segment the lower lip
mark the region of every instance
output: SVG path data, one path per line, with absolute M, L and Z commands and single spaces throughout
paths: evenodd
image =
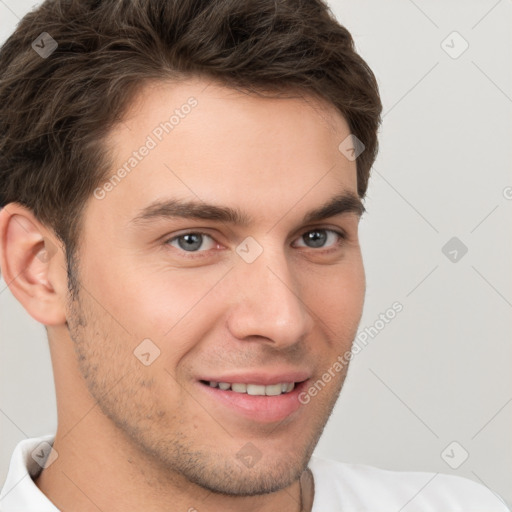
M 239 393 L 229 390 L 223 390 L 206 385 L 199 382 L 198 383 L 203 392 L 220 403 L 238 414 L 243 416 L 253 421 L 264 423 L 278 422 L 284 420 L 300 408 L 301 404 L 298 398 L 300 393 L 307 386 L 307 380 L 295 385 L 294 389 L 290 392 L 275 396 L 256 396 L 243 393 Z

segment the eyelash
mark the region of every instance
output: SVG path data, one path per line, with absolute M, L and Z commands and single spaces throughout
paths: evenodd
M 340 231 L 329 228 L 315 228 L 303 232 L 297 239 L 301 238 L 305 235 L 317 231 L 324 231 L 327 233 L 333 233 L 338 236 L 338 241 L 329 248 L 328 249 L 318 248 L 308 248 L 314 251 L 321 252 L 325 254 L 337 250 L 348 238 L 345 232 L 340 230 Z M 164 245 L 170 245 L 170 243 L 187 235 L 195 234 L 205 236 L 212 239 L 217 243 L 213 237 L 208 233 L 201 231 L 189 231 L 165 240 Z M 193 259 L 205 257 L 203 253 L 208 253 L 210 250 L 192 251 L 186 251 L 180 248 L 172 247 L 181 253 L 186 258 Z

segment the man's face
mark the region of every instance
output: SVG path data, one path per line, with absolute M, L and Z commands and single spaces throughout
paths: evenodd
M 87 202 L 78 260 L 79 300 L 70 305 L 68 324 L 84 383 L 102 410 L 153 465 L 215 491 L 239 495 L 267 492 L 288 486 L 304 470 L 333 407 L 346 374 L 346 365 L 304 406 L 297 397 L 315 383 L 352 344 L 362 312 L 365 283 L 358 234 L 356 163 L 343 156 L 337 146 L 351 133 L 344 119 L 333 109 L 310 100 L 261 98 L 197 80 L 179 84 L 162 83 L 148 87 L 109 139 L 115 159 L 110 177 L 138 151 L 137 164 L 133 159 L 110 185 L 102 188 Z M 156 208 L 173 200 L 234 209 L 248 219 L 246 225 L 208 215 L 201 219 L 175 216 L 171 207 Z M 339 196 L 352 196 L 324 218 L 304 221 L 305 216 Z M 234 389 L 215 388 L 210 381 L 235 384 Z M 166 132 L 159 124 L 166 121 L 177 112 Z

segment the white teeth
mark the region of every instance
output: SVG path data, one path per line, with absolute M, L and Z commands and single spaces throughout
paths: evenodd
M 247 384 L 243 383 L 229 383 L 225 382 L 209 381 L 208 384 L 211 387 L 217 387 L 220 389 L 225 391 L 230 389 L 234 392 L 241 393 L 246 393 L 253 396 L 277 396 L 284 393 L 287 393 L 293 390 L 295 386 L 295 382 L 281 383 L 270 385 Z
M 265 386 L 265 394 L 268 396 L 276 396 L 281 394 L 282 390 L 282 384 L 274 384 L 276 385 L 271 385 Z
M 232 391 L 238 392 L 239 393 L 243 393 L 247 392 L 247 385 L 243 383 L 233 383 L 231 386 Z
M 247 387 L 247 394 L 252 395 L 265 395 L 265 386 L 263 385 L 248 384 Z

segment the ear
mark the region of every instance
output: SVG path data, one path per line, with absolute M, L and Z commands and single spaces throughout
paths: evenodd
M 64 252 L 62 247 L 55 234 L 38 221 L 30 210 L 17 203 L 9 203 L 0 210 L 0 266 L 5 282 L 13 294 L 31 316 L 39 322 L 45 325 L 59 325 L 66 323 L 65 310 L 65 303 L 67 291 L 67 276 Z

